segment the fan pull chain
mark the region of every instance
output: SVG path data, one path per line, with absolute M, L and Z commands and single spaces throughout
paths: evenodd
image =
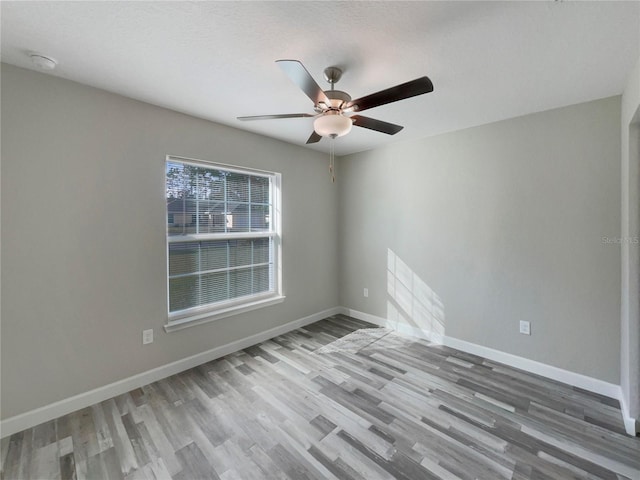
M 332 181 L 332 183 L 335 183 L 335 148 L 334 144 L 335 140 L 335 135 L 331 135 L 330 144 L 329 166 L 329 170 L 331 175 Z

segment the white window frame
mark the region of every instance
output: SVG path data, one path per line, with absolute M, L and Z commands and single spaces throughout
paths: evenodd
M 165 331 L 170 332 L 231 316 L 283 302 L 285 298 L 282 294 L 281 237 L 281 174 L 279 173 L 171 155 L 167 155 L 164 165 L 165 169 L 168 162 L 177 162 L 191 165 L 249 175 L 265 176 L 270 179 L 271 186 L 270 190 L 272 207 L 270 223 L 273 227 L 272 231 L 266 232 L 245 232 L 175 235 L 169 236 L 165 223 L 166 249 L 166 295 L 168 318 L 167 323 L 164 327 Z M 273 291 L 225 301 L 207 305 L 198 306 L 175 312 L 170 312 L 169 267 L 169 245 L 173 243 L 192 242 L 196 241 L 250 239 L 255 238 L 270 238 L 273 243 L 271 255 L 273 259 Z

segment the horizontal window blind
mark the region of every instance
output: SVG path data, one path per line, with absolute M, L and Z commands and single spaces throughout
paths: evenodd
M 168 258 L 168 307 L 170 319 L 221 307 L 225 308 L 231 303 L 250 302 L 277 292 L 276 269 L 277 212 L 274 203 L 277 175 L 178 159 L 169 156 L 166 165 L 167 240 Z

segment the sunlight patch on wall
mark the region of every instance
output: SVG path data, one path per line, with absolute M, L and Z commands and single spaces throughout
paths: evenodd
M 428 339 L 435 342 L 441 343 L 445 333 L 445 318 L 444 305 L 439 295 L 430 288 L 426 282 L 422 279 L 400 258 L 390 249 L 388 249 L 387 264 L 387 326 L 396 330 L 403 330 L 405 326 L 418 330 Z

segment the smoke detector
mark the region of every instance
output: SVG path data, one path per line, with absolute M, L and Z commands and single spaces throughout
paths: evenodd
M 30 58 L 33 64 L 38 68 L 44 70 L 54 70 L 57 64 L 56 60 L 46 56 L 39 54 L 32 53 L 34 54 L 30 54 Z

